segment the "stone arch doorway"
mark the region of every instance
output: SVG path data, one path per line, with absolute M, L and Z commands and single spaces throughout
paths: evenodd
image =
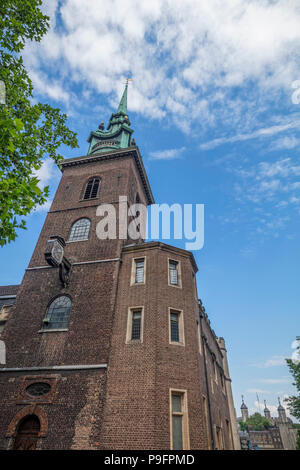
M 36 415 L 28 415 L 21 420 L 17 428 L 17 433 L 14 441 L 13 450 L 35 450 L 37 445 L 38 440 L 40 431 L 40 421 Z

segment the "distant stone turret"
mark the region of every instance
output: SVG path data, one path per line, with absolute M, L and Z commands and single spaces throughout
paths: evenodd
M 272 418 L 271 419 L 271 414 L 269 408 L 268 410 L 266 403 L 266 399 L 264 402 L 265 406 L 264 411 L 265 418 L 269 420 L 270 422 Z
M 249 418 L 248 409 L 245 403 L 244 402 L 244 398 L 242 395 L 242 403 L 241 407 L 242 419 L 243 422 L 246 422 L 248 419 Z
M 279 396 L 278 399 L 279 404 L 278 409 L 277 407 L 278 413 L 279 421 L 283 423 L 286 423 L 287 421 L 286 412 L 283 406 L 281 404 Z

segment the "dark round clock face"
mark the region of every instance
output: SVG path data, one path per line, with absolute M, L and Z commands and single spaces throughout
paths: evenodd
M 55 241 L 51 253 L 54 260 L 59 264 L 62 262 L 64 254 L 64 250 L 63 248 L 58 241 Z

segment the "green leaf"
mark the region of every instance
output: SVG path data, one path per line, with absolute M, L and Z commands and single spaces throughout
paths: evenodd
M 66 145 L 72 148 L 78 147 L 76 134 L 67 127 L 67 116 L 57 108 L 53 108 L 47 103 L 32 104 L 33 86 L 26 69 L 20 52 L 23 48 L 27 40 L 39 42 L 46 33 L 49 26 L 49 18 L 43 14 L 40 8 L 42 4 L 42 0 L 1 0 L 0 5 L 0 80 L 5 81 L 6 91 L 6 106 L 0 106 L 0 247 L 16 239 L 18 229 L 26 229 L 26 223 L 22 217 L 28 215 L 34 208 L 44 203 L 49 193 L 48 186 L 42 190 L 38 187 L 38 179 L 33 176 L 35 170 L 40 168 L 45 158 L 51 158 L 59 165 L 63 158 L 59 152 L 61 146 Z

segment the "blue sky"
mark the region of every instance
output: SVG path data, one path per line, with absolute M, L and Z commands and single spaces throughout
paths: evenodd
M 67 113 L 69 127 L 78 132 L 79 150 L 62 149 L 65 158 L 87 154 L 87 136 L 102 120 L 106 123 L 120 100 L 126 76 L 134 78 L 129 90 L 128 110 L 136 141 L 140 149 L 156 202 L 161 203 L 196 203 L 205 205 L 205 243 L 203 249 L 194 253 L 198 267 L 198 293 L 206 308 L 216 334 L 224 337 L 227 343 L 235 403 L 239 409 L 242 393 L 251 413 L 260 408 L 255 396 L 257 392 L 261 403 L 265 398 L 272 412 L 277 408 L 277 396 L 283 397 L 293 392 L 292 381 L 283 359 L 293 354 L 292 344 L 299 332 L 299 310 L 300 156 L 299 148 L 300 110 L 300 68 L 300 7 L 298 1 L 194 0 L 117 0 L 89 1 L 89 6 L 79 0 L 52 0 L 43 6 L 51 17 L 51 30 L 41 43 L 28 45 L 24 52 L 24 60 L 34 83 L 36 99 L 48 102 Z M 27 218 L 28 231 L 21 231 L 16 242 L 1 249 L 0 284 L 20 283 L 49 207 L 49 203 Z M 59 181 L 59 171 L 47 160 L 38 174 L 42 184 L 50 184 L 52 199 Z M 184 246 L 177 239 L 174 244 Z

